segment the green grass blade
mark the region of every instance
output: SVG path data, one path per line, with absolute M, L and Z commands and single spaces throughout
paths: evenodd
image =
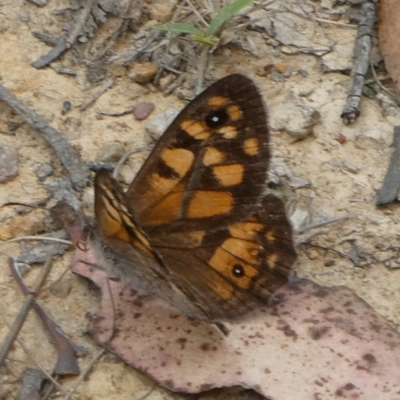
M 218 44 L 219 40 L 217 37 L 208 37 L 203 34 L 202 36 L 194 35 L 192 35 L 193 40 L 197 41 L 198 42 L 207 44 L 211 46 L 214 46 Z
M 206 32 L 207 36 L 211 36 L 215 35 L 224 22 L 225 22 L 240 11 L 243 8 L 253 3 L 253 0 L 236 0 L 235 2 L 223 8 L 216 16 L 211 22 Z
M 187 23 L 165 23 L 167 24 L 158 25 L 154 27 L 154 29 L 163 31 L 179 33 L 184 34 L 182 33 L 188 34 L 195 35 L 200 37 L 205 36 L 204 33 L 192 25 Z

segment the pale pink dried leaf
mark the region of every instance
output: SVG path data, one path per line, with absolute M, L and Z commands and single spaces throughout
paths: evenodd
M 240 385 L 253 388 L 265 396 L 280 400 L 322 398 L 327 400 L 339 397 L 350 398 L 392 400 L 400 393 L 400 336 L 390 325 L 349 289 L 344 287 L 323 288 L 305 279 L 278 291 L 275 304 L 268 309 L 255 312 L 236 322 L 225 324 L 231 332 L 227 338 L 215 326 L 202 322 L 190 320 L 160 299 L 140 294 L 123 284 L 107 279 L 104 273 L 78 261 L 83 259 L 95 261 L 95 256 L 89 249 L 84 253 L 77 254 L 74 271 L 93 280 L 103 293 L 101 309 L 91 323 L 91 332 L 98 341 L 136 368 L 146 372 L 163 385 L 174 391 L 195 393 L 217 387 Z M 113 295 L 112 305 L 110 301 L 110 290 Z
M 398 89 L 400 89 L 400 2 L 397 0 L 380 0 L 379 19 L 379 41 L 380 47 L 384 60 L 386 68 Z

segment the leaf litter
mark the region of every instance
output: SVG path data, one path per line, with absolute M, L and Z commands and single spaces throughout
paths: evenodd
M 346 287 L 323 287 L 305 279 L 294 281 L 277 292 L 269 307 L 253 312 L 237 321 L 222 322 L 230 333 L 226 336 L 211 324 L 190 319 L 159 298 L 147 295 L 128 285 L 109 279 L 103 271 L 91 266 L 99 263 L 94 252 L 85 244 L 85 251 L 76 250 L 72 271 L 92 280 L 102 293 L 101 307 L 90 323 L 90 332 L 98 342 L 136 368 L 147 373 L 162 385 L 173 391 L 196 393 L 215 388 L 239 385 L 253 389 L 266 397 L 282 400 L 321 398 L 332 399 L 339 397 L 370 399 L 391 399 L 400 393 L 400 335 L 362 299 Z

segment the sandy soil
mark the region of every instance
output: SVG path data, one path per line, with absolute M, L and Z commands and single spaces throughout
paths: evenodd
M 379 99 L 364 98 L 360 118 L 353 126 L 344 126 L 340 116 L 349 82 L 348 76 L 340 72 L 322 73 L 321 58 L 311 54 L 285 55 L 279 45 L 274 47 L 255 36 L 258 58 L 234 47 L 217 52 L 213 57 L 210 76 L 215 79 L 231 72 L 246 73 L 257 82 L 269 107 L 272 127 L 278 127 L 286 117 L 286 123 L 296 124 L 281 106 L 290 94 L 322 115 L 311 134 L 301 141 L 283 131 L 274 130 L 271 138 L 275 170 L 283 164 L 289 173 L 277 173 L 291 188 L 287 194 L 292 212 L 303 210 L 307 214 L 306 225 L 348 215 L 349 219 L 315 229 L 319 234 L 298 247 L 299 258 L 295 268 L 298 275 L 328 286 L 347 285 L 396 327 L 400 327 L 400 292 L 398 288 L 400 270 L 387 268 L 388 264 L 397 268 L 400 215 L 397 204 L 381 210 L 375 207 L 375 197 L 384 177 L 392 150 L 393 127 L 400 122 L 400 111 L 386 104 L 390 101 L 381 94 Z M 117 68 L 116 83 L 92 106 L 82 113 L 78 108 L 96 89 L 86 90 L 85 67 L 72 62 L 69 54 L 59 62 L 75 69 L 77 76 L 60 75 L 50 68 L 36 69 L 29 64 L 50 49 L 31 34 L 33 30 L 47 30 L 54 33 L 60 32 L 63 17 L 52 15 L 53 11 L 69 4 L 51 3 L 42 9 L 21 0 L 2 0 L 0 6 L 0 82 L 62 133 L 86 161 L 95 161 L 107 145 L 116 142 L 131 150 L 149 143 L 144 127 L 147 121 L 137 122 L 130 114 L 118 117 L 99 116 L 98 110 L 122 110 L 142 101 L 155 101 L 157 114 L 172 105 L 179 109 L 185 104 L 174 96 L 165 97 L 150 85 L 142 86 L 131 81 L 128 69 Z M 45 199 L 49 194 L 35 171 L 50 162 L 54 171 L 52 179 L 66 173 L 41 135 L 24 123 L 12 135 L 7 134 L 9 123 L 23 121 L 4 104 L 0 103 L 0 142 L 17 148 L 19 173 L 13 180 L 0 185 L 0 204 L 12 201 L 31 203 Z M 72 339 L 81 346 L 84 354 L 79 360 L 82 371 L 100 349 L 86 332 L 88 316 L 97 310 L 99 299 L 98 291 L 83 279 L 68 273 L 64 278 L 71 289 L 63 299 L 51 293 L 48 288 L 68 266 L 72 256 L 72 249 L 61 257 L 57 257 L 46 286 L 39 295 L 40 303 Z M 89 376 L 80 386 L 76 398 L 89 399 L 138 399 L 152 389 L 147 399 L 181 398 L 157 385 L 110 354 L 96 364 Z M 14 243 L 1 247 L 0 290 L 1 303 L 0 343 L 8 331 L 4 321 L 11 324 L 24 300 L 7 269 L 7 256 L 19 256 L 24 245 Z M 43 234 L 51 229 L 48 212 L 40 209 L 20 215 L 14 207 L 0 208 L 0 239 L 5 240 L 25 235 Z M 30 315 L 19 338 L 31 355 L 44 369 L 52 370 L 56 354 L 36 316 Z M 19 385 L 18 380 L 24 368 L 32 363 L 20 345 L 16 343 L 0 376 L 0 399 L 15 398 Z M 356 30 L 347 27 L 327 24 L 317 29 L 334 44 L 330 58 L 342 62 L 345 54 L 349 55 Z M 280 65 L 284 70 L 283 79 L 257 76 L 259 69 L 269 64 Z M 133 157 L 123 170 L 124 178 L 133 177 L 147 153 L 142 153 Z M 40 267 L 35 265 L 25 271 L 24 277 L 28 283 L 32 283 Z M 88 187 L 82 200 L 89 214 L 92 189 Z M 294 189 L 293 176 L 309 182 L 308 186 Z M 64 116 L 61 112 L 63 103 L 68 100 L 72 103 L 72 110 Z M 67 388 L 75 382 L 71 379 L 62 379 L 62 385 Z M 224 396 L 223 393 L 215 393 L 201 398 Z

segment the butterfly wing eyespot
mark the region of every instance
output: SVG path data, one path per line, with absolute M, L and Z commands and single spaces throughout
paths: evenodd
M 236 264 L 233 266 L 232 273 L 235 277 L 240 278 L 244 276 L 245 275 L 245 271 L 242 265 L 240 264 Z
M 213 111 L 210 113 L 205 117 L 205 121 L 208 127 L 212 129 L 214 129 L 222 126 L 226 124 L 229 120 L 229 115 L 227 110 L 225 108 Z
M 286 282 L 291 267 L 296 257 L 291 236 L 291 228 L 285 214 L 283 203 L 273 195 L 262 199 L 270 155 L 267 116 L 261 96 L 252 80 L 241 75 L 232 75 L 218 81 L 196 98 L 182 111 L 160 139 L 126 193 L 102 174 L 96 175 L 96 214 L 100 227 L 114 247 L 124 248 L 118 253 L 127 260 L 133 257 L 137 264 L 131 267 L 139 270 L 154 269 L 166 276 L 168 281 L 182 293 L 181 304 L 174 304 L 185 310 L 191 309 L 191 316 L 213 320 L 236 317 L 254 308 L 264 304 L 275 290 Z M 159 295 L 169 301 L 175 296 L 167 289 Z M 138 253 L 140 257 L 130 253 L 127 246 Z

